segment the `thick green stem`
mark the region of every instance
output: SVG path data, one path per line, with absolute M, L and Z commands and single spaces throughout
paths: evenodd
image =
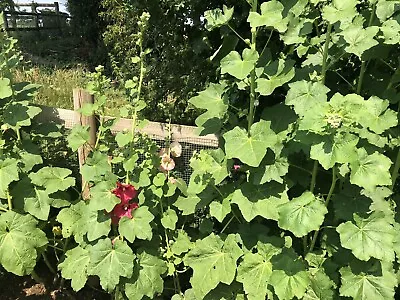
M 399 148 L 398 152 L 394 167 L 391 178 L 392 178 L 392 183 L 391 188 L 392 192 L 394 187 L 399 174 L 400 164 L 400 150 Z
M 319 165 L 318 161 L 314 161 L 314 163 L 313 168 L 311 181 L 310 186 L 310 190 L 313 194 L 315 188 L 317 175 L 318 171 L 318 167 Z
M 48 268 L 51 272 L 51 273 L 56 274 L 57 274 L 57 273 L 53 267 L 48 259 L 46 254 L 44 253 L 42 253 L 42 256 L 45 263 Z
M 256 91 L 256 73 L 255 69 L 253 69 L 250 75 L 250 103 L 248 119 L 248 133 L 250 136 L 250 130 L 252 125 L 254 121 L 255 111 L 255 106 L 257 98 Z M 256 49 L 257 31 L 256 28 L 252 28 L 252 32 L 251 47 L 253 50 L 257 50 Z M 252 12 L 257 12 L 258 2 L 258 0 L 254 0 L 252 6 Z
M 330 201 L 332 196 L 335 189 L 336 184 L 337 180 L 336 168 L 334 165 L 332 172 L 332 181 L 330 189 L 327 197 L 325 202 L 325 206 L 328 207 Z M 311 242 L 309 252 L 313 251 L 319 232 L 319 230 L 318 230 L 316 231 L 315 231 Z
M 367 64 L 367 62 L 366 61 L 362 61 L 360 72 L 358 80 L 356 93 L 359 94 L 361 93 L 363 81 L 365 75 Z
M 361 64 L 360 72 L 357 84 L 357 91 L 356 89 L 357 94 L 360 94 L 361 92 L 364 78 L 367 67 L 369 61 L 365 61 L 363 60 Z M 373 4 L 371 13 L 368 25 L 369 28 L 372 24 L 374 19 L 376 8 L 376 4 L 377 3 Z

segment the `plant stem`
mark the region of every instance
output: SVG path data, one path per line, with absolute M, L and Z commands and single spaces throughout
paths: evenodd
M 336 168 L 334 165 L 332 172 L 332 181 L 330 189 L 327 197 L 325 202 L 325 206 L 328 207 L 328 205 L 334 192 L 337 180 L 338 179 L 336 173 Z M 309 251 L 311 252 L 314 249 L 319 230 L 318 230 L 314 232 L 314 235 L 311 242 Z
M 36 272 L 33 270 L 31 273 L 31 277 L 38 283 L 42 283 L 44 282 L 42 278 L 38 276 Z
M 327 63 L 329 48 L 330 40 L 331 38 L 332 24 L 329 23 L 327 28 L 325 45 L 324 46 L 323 58 L 322 65 L 322 84 L 325 84 L 327 68 L 328 67 Z
M 255 105 L 257 98 L 255 88 L 256 90 L 256 72 L 254 67 L 250 75 L 250 103 L 248 119 L 248 133 L 250 136 L 250 130 L 252 125 L 254 121 L 255 109 Z M 253 28 L 252 28 L 251 49 L 256 50 L 257 29 Z M 253 0 L 252 8 L 252 12 L 257 12 L 258 2 L 258 0 Z
M 364 77 L 367 67 L 369 61 L 365 61 L 363 60 L 361 64 L 360 72 L 357 85 L 357 91 L 356 89 L 357 94 L 360 94 L 362 89 L 363 81 Z M 372 9 L 368 25 L 369 28 L 372 24 L 374 19 L 376 8 L 376 3 L 374 3 L 372 7 Z
M 392 192 L 394 187 L 399 174 L 400 164 L 400 150 L 399 148 L 397 155 L 397 156 L 394 167 L 391 178 L 392 180 L 391 191 L 392 189 Z
M 318 171 L 318 168 L 319 164 L 317 160 L 314 161 L 314 162 L 311 181 L 310 187 L 310 191 L 313 193 L 315 188 L 317 175 Z
M 235 218 L 234 214 L 225 225 L 221 231 L 220 234 L 222 234 L 230 224 Z
M 8 189 L 7 188 L 6 193 L 8 204 L 8 210 L 12 210 L 13 208 L 11 196 L 9 193 Z
M 52 266 L 50 262 L 47 257 L 47 256 L 43 251 L 42 256 L 44 261 L 46 265 L 51 272 L 51 273 L 56 274 L 57 274 L 57 273 L 53 267 Z
M 329 23 L 327 27 L 326 38 L 323 55 L 322 68 L 322 79 L 320 83 L 325 84 L 327 68 L 327 63 L 329 48 L 330 40 L 331 38 L 332 24 Z M 316 179 L 318 171 L 318 161 L 314 161 L 314 163 L 310 187 L 310 192 L 314 192 L 315 187 L 316 183 Z
M 228 28 L 234 33 L 236 34 L 239 39 L 243 41 L 246 45 L 248 45 L 248 41 L 247 41 L 233 28 L 228 24 L 227 23 Z

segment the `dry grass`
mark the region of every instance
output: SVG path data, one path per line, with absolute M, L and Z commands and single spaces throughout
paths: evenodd
M 85 88 L 87 82 L 84 69 L 80 67 L 68 68 L 58 69 L 60 68 L 42 67 L 35 67 L 22 67 L 15 71 L 15 80 L 18 82 L 26 81 L 41 85 L 38 95 L 35 97 L 34 102 L 38 104 L 54 107 L 68 109 L 73 109 L 73 88 Z M 110 116 L 114 116 L 118 115 L 118 109 L 127 102 L 126 101 L 122 92 L 114 89 L 107 91 L 108 102 L 105 113 Z

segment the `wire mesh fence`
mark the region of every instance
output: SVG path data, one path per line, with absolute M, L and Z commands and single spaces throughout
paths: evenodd
M 191 174 L 190 160 L 194 152 L 198 152 L 204 149 L 214 149 L 218 147 L 218 137 L 214 135 L 198 136 L 196 133 L 196 127 L 183 125 L 160 123 L 156 122 L 150 122 L 142 129 L 138 130 L 138 132 L 145 134 L 150 138 L 161 148 L 165 147 L 167 139 L 171 138 L 171 141 L 178 141 L 182 146 L 182 156 L 174 159 L 176 163 L 176 167 L 175 171 L 178 173 L 179 177 L 188 182 Z M 71 110 L 41 106 L 42 110 L 41 114 L 37 117 L 37 121 L 44 123 L 54 123 L 62 126 L 66 129 L 71 129 L 76 125 L 81 124 L 81 115 L 75 111 Z M 111 130 L 113 134 L 126 130 L 131 128 L 131 120 L 121 118 L 116 123 Z

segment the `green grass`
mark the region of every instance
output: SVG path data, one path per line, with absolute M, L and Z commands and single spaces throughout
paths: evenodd
M 63 68 L 36 66 L 32 67 L 23 67 L 15 71 L 15 80 L 18 82 L 26 81 L 41 85 L 38 95 L 34 98 L 34 103 L 47 106 L 68 109 L 73 109 L 73 88 L 85 88 L 87 81 L 85 74 L 85 70 L 81 67 Z M 123 94 L 123 92 L 116 89 L 110 89 L 107 93 L 108 103 L 105 111 L 106 115 L 114 116 L 118 115 L 118 110 L 122 105 L 126 104 L 126 100 Z

